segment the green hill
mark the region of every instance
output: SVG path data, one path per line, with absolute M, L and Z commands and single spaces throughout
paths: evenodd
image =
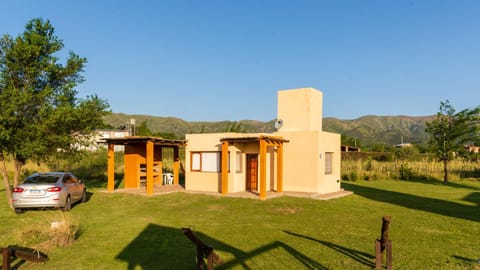
M 436 116 L 423 116 L 419 117 L 407 116 L 376 116 L 370 115 L 351 120 L 343 120 L 335 118 L 325 118 L 323 121 L 323 129 L 326 131 L 343 134 L 358 139 L 363 145 L 374 144 L 386 144 L 391 145 L 400 143 L 402 138 L 404 142 L 419 144 L 426 144 L 428 137 L 425 132 L 426 122 L 433 120 Z M 185 134 L 192 133 L 202 133 L 225 132 L 229 131 L 238 132 L 263 132 L 268 133 L 274 131 L 274 120 L 266 122 L 251 120 L 210 122 L 206 121 L 194 122 L 185 121 L 179 118 L 171 117 L 163 117 L 143 115 L 130 115 L 119 113 L 113 113 L 105 117 L 105 123 L 115 128 L 125 126 L 131 118 L 135 119 L 137 127 L 143 123 L 154 133 L 168 133 L 172 134 L 177 138 L 184 138 Z
M 432 121 L 437 116 L 423 116 L 419 117 L 405 116 L 365 116 L 352 120 L 341 120 L 334 118 L 328 118 L 324 119 L 323 126 L 323 130 L 347 135 L 347 136 L 359 139 L 364 144 L 369 144 L 382 143 L 392 145 L 401 143 L 403 137 L 403 142 L 407 143 L 422 144 L 426 144 L 428 140 L 428 134 L 425 132 L 426 122 Z

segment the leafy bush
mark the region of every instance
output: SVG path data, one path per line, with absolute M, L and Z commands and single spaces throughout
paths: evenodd
M 420 155 L 419 150 L 416 146 L 408 146 L 406 147 L 396 148 L 394 154 L 396 159 L 399 160 L 410 160 L 408 161 L 420 160 L 422 156 Z
M 83 154 L 81 159 L 77 163 L 73 165 L 71 170 L 81 179 L 99 179 L 97 178 L 105 179 L 107 170 L 107 149 L 100 149 L 94 152 L 87 152 Z M 117 160 L 117 158 L 114 159 Z
M 365 170 L 367 171 L 371 171 L 373 168 L 372 159 L 370 156 L 366 161 L 364 165 Z
M 409 180 L 413 179 L 414 175 L 411 168 L 408 168 L 405 164 L 401 164 L 399 170 L 399 179 L 404 180 Z
M 393 157 L 394 155 L 390 153 L 381 153 L 381 154 L 376 156 L 375 159 L 376 160 L 381 162 L 385 162 L 392 161 L 395 159 Z
M 107 170 L 107 150 L 102 148 L 101 148 L 96 151 L 80 151 L 73 153 L 62 153 L 55 157 L 51 159 L 48 164 L 51 170 L 58 171 L 72 171 L 75 175 L 81 179 L 105 179 Z M 116 155 L 115 160 L 124 160 Z

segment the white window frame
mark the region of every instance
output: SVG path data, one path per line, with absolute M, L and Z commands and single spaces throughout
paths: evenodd
M 201 152 L 197 151 L 195 152 L 191 152 L 191 171 L 206 172 L 221 172 L 221 152 L 217 151 L 207 151 Z

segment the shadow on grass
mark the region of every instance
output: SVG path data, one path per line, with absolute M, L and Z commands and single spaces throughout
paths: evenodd
M 128 266 L 127 269 L 134 269 L 138 267 L 145 270 L 162 269 L 195 269 L 195 263 L 193 260 L 195 257 L 195 251 L 187 238 L 182 233 L 180 229 L 166 227 L 153 224 L 149 224 L 129 245 L 124 248 L 122 252 L 117 255 L 116 259 L 127 262 Z
M 480 168 L 475 168 L 477 169 L 469 170 L 463 170 L 459 169 L 455 170 L 452 170 L 452 173 L 457 174 L 462 178 L 480 178 Z
M 446 186 L 456 188 L 460 188 L 476 190 L 480 190 L 480 188 L 479 188 L 475 186 L 469 185 L 465 183 L 454 182 L 450 181 L 446 183 L 442 182 L 444 181 L 432 178 L 413 178 L 415 179 L 401 180 L 401 181 L 418 183 L 435 185 L 440 186 Z
M 471 265 L 480 264 L 480 257 L 479 259 L 475 259 L 467 258 L 462 256 L 452 255 L 452 257 L 462 262 L 463 263 Z
M 117 255 L 116 259 L 127 262 L 129 270 L 138 267 L 145 270 L 164 269 L 196 269 L 196 247 L 182 232 L 181 228 L 174 228 L 162 226 L 154 224 L 149 224 L 138 236 Z M 276 241 L 263 246 L 249 252 L 245 252 L 200 232 L 194 232 L 198 239 L 217 250 L 232 254 L 234 258 L 225 262 L 221 265 L 216 266 L 215 269 L 229 269 L 239 265 L 244 269 L 253 269 L 247 265 L 246 261 L 252 258 L 277 248 L 281 248 L 287 252 L 307 269 L 318 269 L 323 270 L 327 268 L 288 245 L 280 241 Z
M 84 179 L 88 179 L 84 181 L 87 186 L 87 188 L 102 189 L 106 189 L 108 184 L 108 180 L 106 176 L 104 175 L 99 175 L 95 176 L 89 176 L 86 178 L 81 178 Z M 124 174 L 122 173 L 115 173 L 114 178 L 115 179 L 114 188 L 117 189 L 123 182 Z
M 341 186 L 347 190 L 352 191 L 356 194 L 369 199 L 386 203 L 389 203 L 409 208 L 456 218 L 460 218 L 472 221 L 479 222 L 480 220 L 480 215 L 478 214 L 480 210 L 480 192 L 473 192 L 463 199 L 466 201 L 472 202 L 477 204 L 476 206 L 472 206 L 433 198 L 428 198 L 415 195 L 369 187 L 343 182 Z
M 309 257 L 283 242 L 279 241 L 275 241 L 248 252 L 233 253 L 235 256 L 235 258 L 215 268 L 218 269 L 230 269 L 237 265 L 241 265 L 245 269 L 252 269 L 246 263 L 247 260 L 263 254 L 272 250 L 280 248 L 284 250 L 290 254 L 294 259 L 303 265 L 304 269 L 310 269 L 327 270 L 328 268 L 317 262 Z M 266 262 L 265 261 L 264 265 L 268 265 L 272 269 L 276 268 L 274 261 Z M 276 260 L 273 256 L 271 260 Z
M 86 197 L 86 202 L 90 201 L 94 194 L 94 193 L 87 190 Z
M 283 231 L 286 233 L 290 235 L 310 240 L 321 244 L 333 250 L 351 258 L 352 259 L 366 266 L 371 267 L 375 267 L 375 265 L 372 260 L 376 259 L 373 255 L 363 252 L 352 249 L 338 245 L 329 242 L 316 239 L 315 238 L 303 235 L 288 231 Z

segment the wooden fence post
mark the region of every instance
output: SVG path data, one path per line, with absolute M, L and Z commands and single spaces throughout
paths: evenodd
M 9 248 L 3 248 L 2 251 L 2 270 L 8 270 L 12 269 L 10 268 L 11 260 L 10 262 L 11 252 Z
M 27 261 L 34 262 L 43 262 L 48 260 L 48 256 L 36 250 L 30 248 L 10 246 L 6 248 L 0 248 L 0 252 L 2 253 L 2 270 L 10 270 L 12 266 L 10 266 L 12 257 L 23 259 Z
M 392 270 L 392 259 L 393 261 L 392 254 L 392 241 L 390 240 L 388 240 L 386 245 L 386 252 L 387 252 L 386 256 L 387 266 L 387 270 Z
M 391 221 L 391 216 L 385 216 L 382 218 L 381 239 L 376 239 L 375 244 L 375 258 L 376 262 L 375 265 L 376 269 L 382 269 L 384 253 L 386 249 L 386 256 L 387 270 L 392 270 L 392 259 L 393 261 L 392 252 L 392 242 L 388 238 L 389 229 L 389 225 Z
M 379 239 L 376 239 L 375 244 L 375 269 L 382 269 L 382 259 L 381 247 L 381 243 Z
M 218 254 L 215 253 L 213 247 L 208 246 L 199 239 L 194 235 L 191 229 L 187 228 L 182 228 L 184 235 L 188 238 L 195 244 L 197 253 L 196 255 L 197 261 L 197 270 L 203 270 L 205 265 L 204 258 L 205 256 L 207 259 L 207 270 L 214 270 L 214 264 L 223 264 L 223 261 Z

